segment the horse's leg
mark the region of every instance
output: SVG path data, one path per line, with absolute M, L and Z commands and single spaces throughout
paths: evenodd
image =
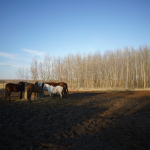
M 48 88 L 48 91 L 51 98 L 51 92 Z
M 8 92 L 9 100 L 10 101 L 11 101 L 10 97 L 11 91 L 9 94 Z
M 37 99 L 38 97 L 38 91 L 37 93 Z
M 20 91 L 20 99 L 22 99 L 22 91 Z
M 63 95 L 63 90 L 59 89 L 58 91 L 58 95 L 59 93 L 61 100 Z
M 66 96 L 66 88 L 64 87 L 62 92 L 64 96 L 65 98 Z
M 29 103 L 29 99 L 30 97 L 29 92 L 30 92 L 28 88 L 27 91 L 27 99 Z
M 62 93 L 60 91 L 60 97 L 62 100 Z
M 34 92 L 34 99 L 35 101 L 36 92 Z
M 65 91 L 66 95 L 66 99 L 67 97 L 67 87 Z
M 28 97 L 28 102 L 31 102 L 31 97 L 32 96 Z
M 68 95 L 68 91 L 67 86 L 65 91 L 66 93 L 66 99 Z
M 36 97 L 36 100 L 38 98 L 38 92 L 34 92 L 34 100 L 35 100 L 35 97 Z M 37 97 L 36 96 L 37 96 Z
M 54 97 L 56 95 L 52 93 L 51 96 L 52 97 Z
M 30 94 L 29 102 L 31 102 L 31 96 Z
M 27 92 L 27 96 L 28 102 L 31 102 L 31 96 L 32 94 L 31 89 L 28 89 Z
M 66 88 L 64 87 L 63 89 L 63 93 L 66 98 Z
M 31 98 L 32 92 L 30 92 L 30 94 L 28 102 L 31 102 Z
M 31 103 L 31 100 L 32 92 L 30 91 L 29 103 L 30 101 Z

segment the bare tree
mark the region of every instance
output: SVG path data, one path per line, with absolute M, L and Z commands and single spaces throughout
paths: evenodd
M 45 70 L 43 63 L 41 62 L 40 62 L 38 67 L 39 69 L 39 75 L 40 79 L 44 82 L 45 80 L 45 73 L 46 75 Z
M 109 51 L 102 55 L 98 51 L 94 54 L 82 55 L 78 54 L 74 55 L 70 54 L 68 56 L 61 58 L 60 57 L 52 59 L 47 53 L 44 59 L 44 64 L 42 62 L 38 65 L 37 59 L 33 59 L 31 65 L 30 69 L 33 80 L 38 80 L 38 74 L 41 80 L 49 80 L 51 79 L 59 81 L 64 81 L 68 83 L 71 88 L 109 88 L 119 88 L 119 87 L 128 89 L 129 88 L 148 88 L 150 83 L 149 79 L 150 75 L 150 48 L 146 46 L 145 47 L 141 47 L 137 50 L 131 49 L 118 50 L 114 51 Z M 22 69 L 19 69 L 18 73 L 20 78 L 24 78 Z M 38 73 L 37 67 L 38 66 L 39 71 Z
M 38 80 L 38 62 L 37 58 L 33 58 L 32 60 L 30 69 L 32 78 L 35 82 L 36 81 Z
M 21 80 L 24 80 L 24 67 L 19 67 L 16 73 L 17 77 Z
M 44 64 L 45 72 L 44 70 L 45 74 L 45 79 L 46 81 L 50 81 L 51 77 L 51 70 L 52 66 L 51 68 L 52 61 L 51 63 L 51 56 L 50 58 L 49 54 L 45 54 L 44 60 Z
M 28 65 L 25 70 L 25 78 L 28 82 L 30 78 L 30 69 Z

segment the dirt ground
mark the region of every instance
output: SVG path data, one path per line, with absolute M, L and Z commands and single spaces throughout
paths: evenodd
M 73 91 L 69 93 L 68 98 L 60 99 L 58 96 L 50 99 L 47 92 L 45 98 L 34 100 L 30 103 L 25 100 L 19 100 L 19 93 L 12 93 L 11 101 L 5 101 L 3 91 L 0 91 L 0 150 L 39 150 L 43 149 L 48 150 L 67 149 L 92 150 L 96 149 L 101 150 L 150 150 L 150 91 L 97 91 L 85 92 Z

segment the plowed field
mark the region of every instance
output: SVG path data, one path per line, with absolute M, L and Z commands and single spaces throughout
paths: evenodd
M 72 149 L 89 150 L 98 149 L 104 150 L 108 149 L 119 150 L 136 150 L 141 149 L 150 150 L 150 91 L 118 91 L 114 92 L 108 91 L 93 91 L 88 92 L 70 91 L 68 97 L 60 100 L 59 96 L 50 99 L 47 92 L 46 97 L 37 100 L 33 100 L 29 104 L 25 99 L 19 100 L 19 93 L 12 93 L 11 100 L 12 101 L 4 100 L 4 92 L 0 90 L 0 150 L 12 150 L 10 149 L 19 150 L 26 150 L 55 149 Z

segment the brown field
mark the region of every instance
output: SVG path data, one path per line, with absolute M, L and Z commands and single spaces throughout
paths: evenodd
M 10 149 L 19 150 L 53 149 L 84 149 L 82 150 L 90 149 L 111 150 L 109 149 L 118 150 L 150 150 L 150 91 L 118 91 L 114 92 L 106 91 L 72 91 L 67 98 L 61 100 L 58 96 L 50 99 L 46 92 L 46 97 L 38 100 L 32 100 L 32 103 L 28 103 L 27 100 L 19 100 L 19 93 L 13 93 L 10 102 L 4 100 L 4 95 L 3 91 L 0 91 L 0 150 Z

